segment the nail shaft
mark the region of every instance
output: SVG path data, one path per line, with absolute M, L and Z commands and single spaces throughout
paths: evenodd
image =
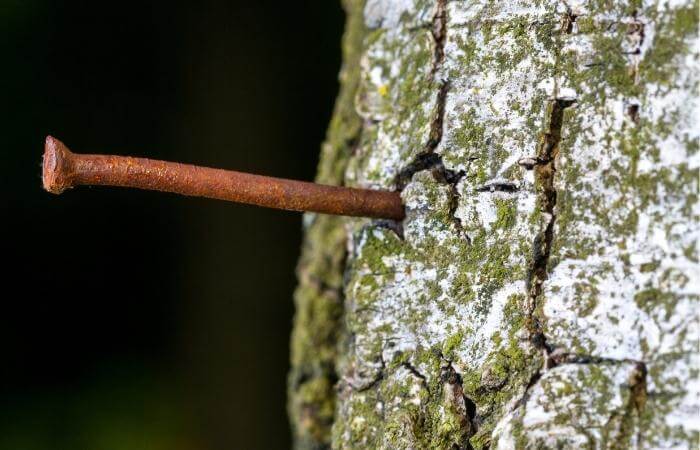
M 73 154 L 61 141 L 49 136 L 46 138 L 43 165 L 43 184 L 45 190 L 57 194 L 78 185 L 99 185 L 127 187 L 168 192 L 189 196 L 195 196 L 295 211 L 308 211 L 328 214 L 403 220 L 404 210 L 399 194 L 395 192 L 340 187 L 250 174 L 245 173 L 149 159 L 107 155 Z

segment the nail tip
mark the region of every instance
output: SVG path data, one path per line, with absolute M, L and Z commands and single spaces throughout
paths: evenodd
M 69 152 L 64 144 L 50 135 L 46 137 L 42 165 L 42 178 L 43 188 L 48 192 L 55 194 L 59 194 L 66 190 L 70 185 L 67 173 L 67 158 Z

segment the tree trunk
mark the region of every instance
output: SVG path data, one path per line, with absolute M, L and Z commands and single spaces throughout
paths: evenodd
M 403 223 L 306 215 L 292 345 L 289 406 L 297 448 L 533 449 L 546 448 L 690 448 L 697 445 L 699 428 L 697 195 L 698 191 L 698 106 L 697 0 L 558 1 L 344 0 L 348 15 L 340 93 L 319 166 L 318 182 L 401 191 L 408 213 Z

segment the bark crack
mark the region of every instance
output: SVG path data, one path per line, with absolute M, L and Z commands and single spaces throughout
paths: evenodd
M 578 364 L 596 364 L 601 365 L 624 364 L 631 364 L 635 365 L 635 370 L 629 381 L 629 386 L 632 393 L 632 405 L 635 411 L 639 414 L 643 411 L 648 394 L 646 381 L 648 370 L 646 362 L 627 358 L 621 359 L 612 358 L 566 352 L 560 349 L 556 349 L 550 354 L 550 358 L 555 365 Z
M 370 380 L 360 384 L 356 384 L 351 381 L 348 382 L 348 384 L 351 388 L 357 392 L 362 392 L 372 390 L 380 384 L 385 378 L 387 369 L 386 364 L 384 358 L 380 355 L 379 359 L 380 365 L 375 376 Z
M 474 402 L 464 394 L 462 377 L 454 368 L 451 362 L 441 368 L 440 380 L 442 384 L 444 398 L 451 406 L 459 418 L 459 425 L 466 439 L 459 447 L 455 446 L 454 450 L 472 450 L 472 446 L 469 439 L 476 434 L 477 429 L 476 416 L 476 406 Z
M 428 384 L 426 376 L 422 374 L 419 370 L 408 361 L 404 361 L 399 365 L 407 370 L 416 377 L 421 380 L 421 384 L 430 395 L 430 388 Z
M 448 215 L 458 233 L 468 240 L 468 236 L 463 232 L 461 221 L 455 216 L 460 195 L 457 189 L 458 182 L 465 176 L 465 171 L 455 171 L 445 168 L 441 155 L 434 153 L 441 141 L 443 136 L 446 99 L 450 86 L 449 81 L 441 79 L 437 93 L 435 113 L 431 121 L 429 139 L 422 151 L 407 165 L 400 171 L 396 177 L 395 183 L 399 191 L 403 190 L 410 181 L 415 173 L 429 169 L 435 180 L 442 184 L 450 185 Z M 432 22 L 431 33 L 435 43 L 435 48 L 432 63 L 431 74 L 434 80 L 438 76 L 445 59 L 445 43 L 447 32 L 447 15 L 446 10 L 447 0 L 438 0 L 434 17 Z
M 500 192 L 513 193 L 519 190 L 517 184 L 510 182 L 491 182 L 476 188 L 476 192 Z
M 403 190 L 414 174 L 420 171 L 430 169 L 441 174 L 444 179 L 454 178 L 456 174 L 445 169 L 440 155 L 436 154 L 435 150 L 442 140 L 446 99 L 450 84 L 445 80 L 441 80 L 437 89 L 435 111 L 430 126 L 429 138 L 421 152 L 396 175 L 396 184 L 399 190 Z M 434 81 L 438 76 L 445 59 L 446 19 L 446 6 L 447 0 L 438 0 L 432 22 L 431 33 L 435 44 L 435 48 L 431 64 L 431 75 Z
M 564 110 L 574 104 L 576 100 L 564 99 L 556 99 L 551 102 L 547 131 L 542 135 L 538 147 L 534 165 L 538 195 L 538 203 L 545 221 L 543 228 L 534 239 L 533 250 L 533 257 L 527 281 L 527 289 L 529 294 L 527 308 L 527 326 L 530 336 L 530 341 L 534 347 L 542 351 L 544 355 L 544 365 L 532 375 L 521 398 L 516 404 L 515 408 L 525 404 L 529 398 L 530 390 L 540 379 L 544 370 L 550 369 L 559 364 L 557 360 L 552 358 L 553 348 L 548 342 L 537 314 L 537 308 L 541 307 L 544 291 L 544 283 L 548 276 L 547 272 L 553 239 L 556 214 L 557 191 L 554 182 L 556 171 L 556 160 L 559 153 L 559 148 L 563 123 Z
M 533 258 L 527 282 L 529 301 L 527 306 L 528 322 L 532 343 L 548 355 L 552 350 L 548 344 L 541 325 L 536 313 L 542 299 L 553 238 L 556 219 L 556 212 L 557 192 L 554 183 L 556 171 L 556 160 L 558 155 L 565 109 L 573 105 L 576 100 L 566 99 L 556 99 L 551 102 L 547 131 L 541 136 L 536 159 L 542 162 L 534 166 L 538 193 L 538 201 L 540 209 L 545 221 L 544 228 L 535 238 L 533 248 Z
M 631 397 L 629 408 L 623 415 L 628 416 L 635 414 L 639 417 L 643 412 L 647 398 L 650 394 L 647 389 L 647 364 L 643 361 L 628 359 L 616 359 L 569 352 L 561 348 L 555 348 L 548 342 L 538 316 L 538 308 L 541 308 L 544 294 L 544 284 L 548 277 L 548 269 L 556 222 L 557 192 L 554 184 L 560 147 L 565 110 L 576 103 L 577 99 L 559 97 L 550 102 L 547 131 L 543 133 L 535 156 L 520 159 L 517 163 L 526 169 L 535 171 L 539 207 L 544 217 L 543 228 L 535 238 L 533 248 L 533 258 L 527 282 L 528 298 L 527 310 L 530 339 L 533 345 L 544 353 L 545 358 L 543 367 L 532 375 L 526 386 L 523 394 L 513 409 L 525 406 L 531 394 L 531 389 L 542 378 L 544 371 L 561 365 L 574 364 L 634 364 L 635 368 L 628 381 Z M 627 53 L 632 59 L 631 75 L 636 83 L 638 76 L 638 66 L 645 37 L 645 25 L 634 12 L 628 27 L 628 37 L 633 43 L 633 50 Z M 577 17 L 567 5 L 567 12 L 563 19 L 561 31 L 564 35 L 574 33 Z M 634 99 L 627 102 L 625 112 L 634 125 L 639 124 L 640 106 Z M 611 416 L 609 422 L 615 420 L 617 416 Z
M 646 363 L 643 361 L 625 358 L 621 359 L 602 357 L 592 355 L 567 352 L 561 349 L 555 349 L 549 354 L 550 358 L 554 363 L 555 365 L 572 364 L 610 364 L 629 363 L 646 367 Z
M 548 342 L 538 315 L 538 308 L 542 306 L 544 291 L 544 283 L 548 276 L 548 269 L 556 219 L 557 191 L 555 185 L 556 165 L 561 138 L 565 110 L 576 103 L 576 99 L 566 98 L 556 98 L 550 101 L 546 131 L 541 135 L 535 156 L 520 159 L 518 163 L 528 170 L 535 170 L 535 175 L 538 206 L 543 217 L 540 231 L 534 238 L 532 260 L 526 283 L 528 295 L 526 307 L 526 324 L 532 345 L 543 353 L 544 361 L 543 366 L 532 375 L 521 398 L 516 404 L 516 408 L 526 403 L 529 397 L 531 388 L 537 383 L 542 376 L 543 372 L 556 366 L 559 362 L 552 357 L 553 349 Z M 561 33 L 565 35 L 573 32 L 576 17 L 567 6 L 567 12 L 564 16 L 561 25 Z
M 447 26 L 447 21 L 446 8 L 447 0 L 437 0 L 436 12 L 433 18 L 431 33 L 435 42 L 435 50 L 433 60 L 433 65 L 432 72 L 434 76 L 444 63 L 445 55 L 445 45 Z

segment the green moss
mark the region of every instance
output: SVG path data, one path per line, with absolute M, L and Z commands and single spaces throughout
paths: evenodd
M 653 261 L 651 262 L 642 264 L 640 267 L 640 271 L 643 273 L 652 272 L 656 271 L 660 265 L 660 261 Z
M 479 406 L 482 422 L 478 432 L 470 439 L 470 443 L 476 449 L 489 445 L 492 431 L 498 420 L 506 411 L 506 407 L 514 396 L 520 395 L 519 386 L 526 386 L 531 376 L 541 367 L 543 357 L 538 353 L 532 353 L 525 351 L 515 334 L 525 322 L 525 317 L 518 305 L 523 300 L 516 296 L 512 296 L 509 300 L 509 305 L 506 310 L 508 319 L 513 319 L 512 327 L 508 331 L 509 338 L 495 352 L 491 353 L 483 367 L 478 371 L 469 371 L 462 374 L 464 393 Z
M 338 342 L 341 336 L 342 299 L 341 292 L 343 265 L 345 257 L 345 235 L 342 218 L 308 215 L 309 223 L 305 231 L 305 238 L 298 269 L 299 285 L 294 296 L 296 311 L 291 339 L 291 366 L 288 378 L 288 405 L 296 449 L 318 448 L 330 444 L 335 400 L 334 381 L 337 377 L 335 370 Z M 354 108 L 354 100 L 360 76 L 359 62 L 365 30 L 362 14 L 364 0 L 344 0 L 347 13 L 346 31 L 342 42 L 344 62 L 340 75 L 341 86 L 318 166 L 317 181 L 326 184 L 342 184 L 345 168 L 362 123 Z
M 493 228 L 507 230 L 515 225 L 517 217 L 517 203 L 515 198 L 510 198 L 508 199 L 495 199 L 496 207 L 496 215 L 497 217 Z
M 683 253 L 686 258 L 695 263 L 699 262 L 696 245 L 692 244 L 683 249 Z
M 404 244 L 393 231 L 385 229 L 368 227 L 362 230 L 358 237 L 362 245 L 362 257 L 353 261 L 355 271 L 364 268 L 375 274 L 388 274 L 388 268 L 383 260 L 386 256 L 398 254 L 402 251 Z
M 635 293 L 634 300 L 636 304 L 641 310 L 651 314 L 656 308 L 660 307 L 665 309 L 667 313 L 667 318 L 670 316 L 678 300 L 677 296 L 674 293 L 661 291 L 660 289 L 651 287 Z
M 448 338 L 444 341 L 442 351 L 444 355 L 448 358 L 454 357 L 454 352 L 459 346 L 462 342 L 464 338 L 464 334 L 463 329 Z
M 698 5 L 696 1 L 691 5 L 671 10 L 671 15 L 659 23 L 654 35 L 654 39 L 650 48 L 640 65 L 640 72 L 646 82 L 666 84 L 672 79 L 672 74 L 677 68 L 670 62 L 678 55 L 684 55 L 688 53 L 688 44 L 686 37 L 698 34 Z

